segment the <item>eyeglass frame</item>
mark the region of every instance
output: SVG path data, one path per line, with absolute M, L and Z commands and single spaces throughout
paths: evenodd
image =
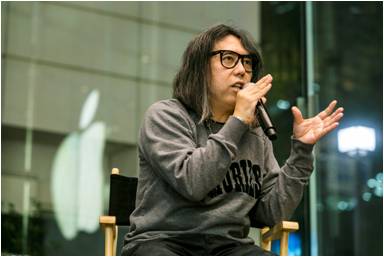
M 250 54 L 242 55 L 236 52 L 229 50 L 218 50 L 210 53 L 211 58 L 212 57 L 218 54 L 220 54 L 220 61 L 223 67 L 228 68 L 226 69 L 231 69 L 235 67 L 238 63 L 240 59 L 241 61 L 241 62 L 246 72 L 253 72 L 257 70 L 257 65 L 259 61 L 256 54 Z M 228 52 L 237 55 L 237 59 L 232 67 L 228 67 L 223 64 L 223 54 L 225 53 Z M 250 58 L 252 61 L 252 70 L 246 70 L 244 64 L 244 58 Z

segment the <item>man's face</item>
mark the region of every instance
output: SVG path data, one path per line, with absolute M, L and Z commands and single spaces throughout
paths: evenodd
M 221 62 L 220 54 L 216 54 L 210 58 L 211 74 L 211 82 L 209 87 L 210 97 L 210 102 L 213 113 L 220 114 L 228 113 L 232 114 L 236 103 L 236 97 L 238 92 L 244 84 L 250 82 L 252 76 L 252 72 L 247 72 L 244 67 L 240 59 L 234 68 L 228 68 L 224 67 Z M 212 52 L 220 50 L 229 50 L 242 55 L 250 54 L 242 45 L 240 39 L 232 35 L 228 35 L 214 45 Z

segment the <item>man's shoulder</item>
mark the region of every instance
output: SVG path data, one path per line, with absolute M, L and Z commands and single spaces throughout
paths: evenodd
M 165 109 L 169 108 L 171 109 L 178 108 L 182 108 L 182 104 L 177 99 L 171 98 L 170 99 L 166 99 L 160 100 L 152 104 L 149 108 L 150 109 Z
M 160 100 L 150 105 L 150 106 L 147 111 L 149 113 L 153 113 L 153 112 L 157 113 L 166 111 L 167 112 L 176 112 L 185 111 L 185 107 L 176 99 L 173 98 L 169 99 Z
M 157 117 L 161 116 L 168 117 L 175 117 L 173 118 L 180 117 L 190 117 L 190 115 L 185 107 L 179 100 L 172 98 L 170 99 L 160 100 L 152 104 L 148 109 L 146 113 L 146 116 L 153 116 Z

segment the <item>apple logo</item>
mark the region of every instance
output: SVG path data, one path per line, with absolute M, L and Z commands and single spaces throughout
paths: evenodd
M 75 238 L 79 230 L 91 233 L 95 232 L 99 227 L 99 217 L 102 213 L 103 209 L 103 171 L 102 164 L 106 133 L 106 127 L 105 123 L 98 121 L 91 123 L 95 115 L 99 100 L 99 91 L 93 90 L 88 96 L 81 110 L 79 125 L 79 130 L 71 133 L 66 137 L 60 145 L 54 158 L 52 169 L 51 186 L 51 190 L 54 214 L 59 226 L 60 230 L 65 238 L 69 240 Z

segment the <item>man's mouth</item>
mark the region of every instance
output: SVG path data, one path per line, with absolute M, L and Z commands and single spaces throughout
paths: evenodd
M 235 83 L 237 84 L 232 85 L 232 87 L 239 88 L 241 90 L 242 89 L 244 84 L 239 83 Z

